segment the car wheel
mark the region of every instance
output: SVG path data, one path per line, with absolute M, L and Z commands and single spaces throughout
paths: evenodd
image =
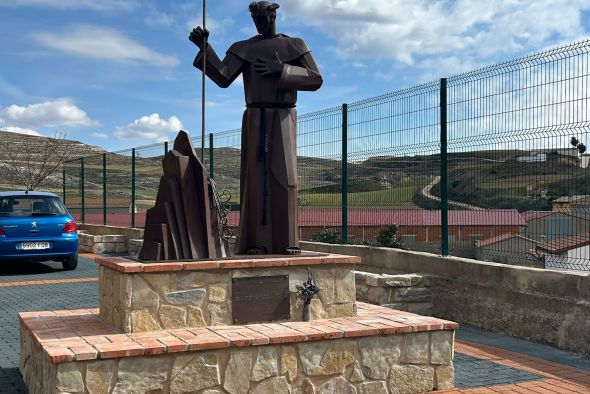
M 70 270 L 74 270 L 77 268 L 78 262 L 78 255 L 76 254 L 69 257 L 62 261 L 62 264 L 63 270 L 69 271 Z

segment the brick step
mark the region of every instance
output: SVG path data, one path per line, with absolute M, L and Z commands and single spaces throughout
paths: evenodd
M 146 394 L 156 392 L 169 394 L 191 392 L 273 394 L 294 392 L 327 393 L 376 393 L 401 392 L 410 394 L 454 387 L 453 348 L 455 323 L 372 305 L 358 303 L 358 316 L 301 322 L 254 324 L 239 326 L 214 326 L 125 334 L 101 322 L 96 309 L 90 310 L 21 313 L 21 352 L 20 369 L 30 394 L 61 392 L 75 393 L 96 392 L 119 394 L 132 392 Z
M 196 271 L 224 269 L 262 268 L 281 267 L 309 266 L 318 265 L 348 265 L 361 263 L 361 258 L 356 256 L 351 256 L 332 254 L 309 256 L 303 256 L 288 258 L 281 256 L 277 256 L 250 258 L 243 256 L 229 259 L 154 263 L 144 263 L 123 257 L 97 256 L 96 263 L 122 273 L 139 273 L 143 272 L 148 273 L 163 272 Z
M 23 312 L 19 314 L 21 328 L 29 332 L 51 363 L 60 363 L 184 352 L 276 344 L 294 343 L 346 338 L 352 338 L 459 329 L 457 323 L 431 317 L 422 316 L 364 303 L 357 303 L 358 316 L 354 317 L 319 320 L 308 322 L 297 322 L 220 326 L 212 326 L 204 328 L 181 329 L 125 334 L 105 324 L 99 317 L 99 309 L 88 309 L 46 312 Z

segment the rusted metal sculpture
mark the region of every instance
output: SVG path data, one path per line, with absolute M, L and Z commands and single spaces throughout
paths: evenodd
M 321 75 L 309 48 L 303 40 L 276 33 L 276 11 L 280 5 L 266 1 L 258 1 L 250 4 L 250 12 L 259 34 L 247 40 L 234 43 L 227 52 L 225 58 L 221 60 L 206 39 L 210 32 L 200 27 L 193 29 L 189 39 L 201 49 L 194 62 L 196 68 L 203 70 L 203 56 L 206 56 L 205 67 L 206 75 L 220 87 L 227 88 L 239 75 L 243 75 L 247 110 L 243 115 L 241 161 L 241 210 L 238 249 L 238 254 L 300 254 L 297 219 L 297 210 L 296 113 L 297 91 L 314 91 L 320 88 L 323 82 Z
M 206 259 L 227 257 L 230 255 L 227 241 L 220 230 L 220 214 L 219 199 L 215 198 L 215 189 L 209 180 L 204 167 L 195 153 L 191 140 L 186 132 L 181 131 L 176 138 L 173 150 L 167 152 L 162 162 L 164 174 L 161 178 L 155 206 L 147 211 L 143 246 L 139 256 L 140 260 L 154 261 Z

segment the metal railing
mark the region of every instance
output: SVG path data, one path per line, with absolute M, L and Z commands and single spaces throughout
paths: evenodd
M 372 98 L 299 116 L 298 125 L 299 222 L 301 238 L 346 243 L 371 243 L 527 266 L 590 270 L 590 158 L 584 151 L 590 127 L 590 44 L 588 40 L 474 71 Z M 64 165 L 63 177 L 65 202 L 79 219 L 87 223 L 142 227 L 146 212 L 154 203 L 161 174 L 161 160 L 168 147 L 166 143 L 88 157 Z M 210 134 L 204 162 L 219 187 L 232 193 L 233 225 L 238 221 L 240 178 L 240 130 Z M 202 145 L 197 137 L 195 146 Z

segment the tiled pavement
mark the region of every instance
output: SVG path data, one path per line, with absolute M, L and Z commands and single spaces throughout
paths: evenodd
M 505 344 L 498 343 L 498 347 L 461 339 L 461 333 L 456 342 L 456 357 L 461 360 L 464 354 L 478 360 L 470 364 L 459 361 L 457 368 L 457 389 L 444 391 L 440 393 L 452 393 L 473 394 L 488 393 L 492 394 L 503 393 L 538 394 L 563 393 L 590 393 L 590 370 L 587 365 L 588 359 L 579 358 L 580 362 L 575 366 L 562 364 L 547 360 L 554 353 L 562 353 L 563 357 L 568 358 L 568 353 L 555 350 L 549 350 L 546 358 L 532 356 L 504 349 Z M 477 339 L 489 340 L 490 334 L 482 330 L 476 330 L 481 332 Z M 482 361 L 497 365 L 492 369 L 478 369 L 483 365 Z M 526 347 L 531 351 L 540 346 L 529 342 Z M 511 375 L 513 379 L 506 383 L 505 378 Z M 535 350 L 542 356 L 546 348 L 541 351 Z M 505 341 L 509 342 L 511 338 L 505 337 Z M 494 376 L 498 376 L 498 380 L 493 380 Z
M 457 333 L 455 361 L 457 388 L 443 392 L 468 394 L 489 393 L 531 393 L 535 394 L 558 393 L 590 393 L 590 358 L 584 358 L 546 346 L 464 326 Z M 58 263 L 0 266 L 0 352 L 0 394 L 27 393 L 18 372 L 18 352 L 19 340 L 17 311 L 72 309 L 96 307 L 98 302 L 97 266 L 91 259 L 81 258 L 77 271 L 62 272 Z
M 98 286 L 95 280 L 97 276 L 97 266 L 92 260 L 85 258 L 80 258 L 78 270 L 65 272 L 61 270 L 61 263 L 0 263 L 0 394 L 6 394 L 27 393 L 18 370 L 19 334 L 17 312 L 24 311 L 67 309 L 75 307 L 96 307 L 98 298 Z M 81 278 L 92 278 L 93 281 L 79 282 Z M 38 284 L 39 281 L 56 282 L 58 283 Z M 25 285 L 21 282 L 33 281 L 33 285 Z
M 518 369 L 509 367 L 486 360 L 460 353 L 455 353 L 454 364 L 456 371 L 456 384 L 458 388 L 467 388 L 519 383 L 544 379 L 543 376 Z

